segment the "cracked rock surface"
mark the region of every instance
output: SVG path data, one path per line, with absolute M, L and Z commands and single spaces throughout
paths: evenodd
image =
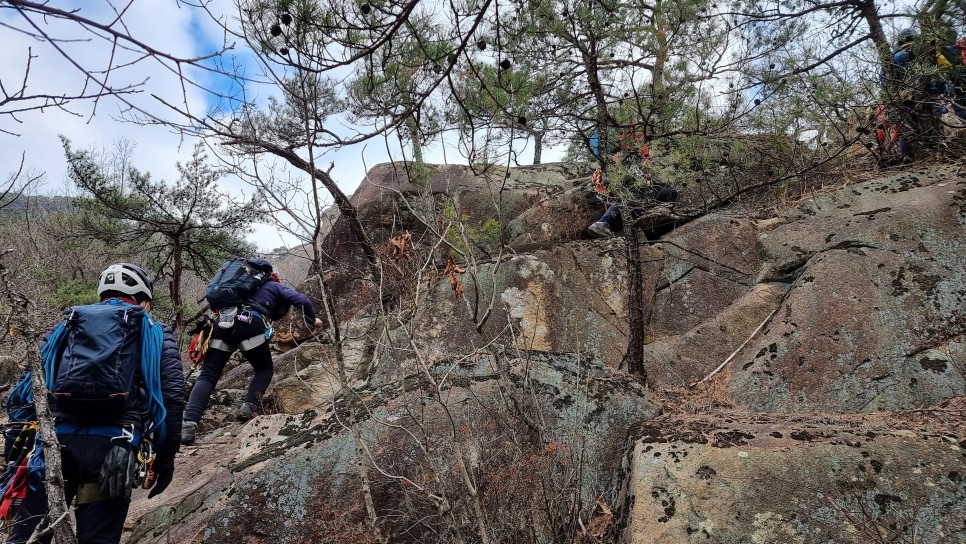
M 198 443 L 180 454 L 173 486 L 154 500 L 137 490 L 124 542 L 287 543 L 372 542 L 366 501 L 371 499 L 389 542 L 446 542 L 434 531 L 448 514 L 462 528 L 475 515 L 460 470 L 468 467 L 493 532 L 493 542 L 522 542 L 539 532 L 547 543 L 765 543 L 966 542 L 966 235 L 966 181 L 954 165 L 899 173 L 817 195 L 775 217 L 751 217 L 725 209 L 691 221 L 640 249 L 644 299 L 646 384 L 620 369 L 628 337 L 627 249 L 623 239 L 588 240 L 574 222 L 593 211 L 572 194 L 571 174 L 557 167 L 532 168 L 513 176 L 506 223 L 520 245 L 470 268 L 462 277 L 465 298 L 457 299 L 447 278 L 429 272 L 418 282 L 418 304 L 397 309 L 405 324 L 381 322 L 367 310 L 371 300 L 356 277 L 363 268 L 344 225 L 336 223 L 326 246 L 349 263 L 331 274 L 348 341 L 344 354 L 351 390 L 341 389 L 332 346 L 308 343 L 277 359 L 272 411 L 242 425 L 231 417 L 251 374 L 246 363 L 227 371 L 202 426 Z M 489 186 L 454 168 L 439 168 L 427 186 L 436 193 L 459 189 L 468 215 L 478 221 L 490 216 L 483 204 Z M 353 198 L 369 200 L 360 215 L 375 225 L 374 243 L 386 243 L 401 205 L 373 185 Z M 562 504 L 573 499 L 587 535 L 561 534 L 536 506 Z M 560 196 L 553 221 L 525 211 Z M 382 165 L 371 178 L 392 188 L 392 170 Z M 361 472 L 372 481 L 365 497 Z M 399 188 L 413 199 L 417 186 Z M 696 389 L 687 386 L 715 374 Z
M 759 236 L 766 263 L 760 277 L 764 280 L 787 281 L 790 287 L 780 309 L 766 329 L 732 366 L 727 389 L 737 401 L 754 410 L 790 412 L 816 410 L 842 412 L 903 409 L 932 404 L 954 396 L 966 394 L 966 369 L 963 365 L 966 294 L 966 238 L 962 237 L 966 223 L 966 180 L 955 175 L 953 167 L 913 171 L 839 190 L 810 200 L 785 216 L 788 222 Z

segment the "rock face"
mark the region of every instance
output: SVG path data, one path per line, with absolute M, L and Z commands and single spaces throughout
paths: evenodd
M 852 187 L 813 199 L 784 217 L 784 224 L 760 236 L 765 261 L 760 280 L 790 282 L 789 292 L 769 328 L 734 365 L 728 388 L 735 398 L 752 409 L 763 411 L 831 411 L 844 412 L 914 408 L 966 393 L 963 362 L 964 303 L 966 299 L 966 273 L 963 266 L 966 250 L 962 235 L 966 220 L 963 206 L 966 184 L 949 171 L 912 172 Z
M 618 258 L 623 245 L 618 239 L 595 244 L 579 243 L 563 244 L 550 250 L 513 256 L 503 262 L 484 265 L 477 270 L 463 275 L 464 299 L 455 298 L 451 286 L 445 282 L 437 283 L 417 319 L 418 328 L 425 331 L 426 357 L 435 360 L 449 357 L 453 351 L 465 352 L 508 329 L 514 330 L 513 347 L 557 353 L 567 352 L 596 354 L 608 365 L 616 368 L 622 358 L 627 333 L 620 328 L 626 321 L 626 300 L 622 293 L 627 271 Z M 659 253 L 647 247 L 642 253 L 659 260 Z
M 439 267 L 446 265 L 446 252 L 454 246 L 461 251 L 468 251 L 466 234 L 472 240 L 471 245 L 484 253 L 498 253 L 501 240 L 523 227 L 509 227 L 503 233 L 500 224 L 509 223 L 540 203 L 573 188 L 576 182 L 585 181 L 559 164 L 518 168 L 509 170 L 491 167 L 479 170 L 456 165 L 416 167 L 397 163 L 378 165 L 369 172 L 351 199 L 373 245 L 387 261 L 392 261 L 389 239 L 404 233 L 411 234 L 415 245 L 431 236 L 442 235 L 447 241 L 429 256 Z M 341 303 L 338 310 L 341 318 L 353 317 L 378 296 L 365 280 L 370 274 L 366 258 L 347 218 L 342 217 L 335 222 L 322 247 L 326 260 L 328 280 L 334 295 Z M 405 298 L 405 290 L 411 279 L 403 268 L 390 266 L 381 296 Z M 577 210 L 567 232 L 554 231 L 554 240 L 576 238 L 585 228 L 580 218 L 586 217 L 588 222 L 593 213 Z
M 462 529 L 463 520 L 485 513 L 501 531 L 535 531 L 550 540 L 557 530 L 555 512 L 529 502 L 537 488 L 556 496 L 553 508 L 578 508 L 575 497 L 566 498 L 567 488 L 579 490 L 580 504 L 592 504 L 595 497 L 616 487 L 627 431 L 634 422 L 655 417 L 660 411 L 643 386 L 631 378 L 614 376 L 607 367 L 588 359 L 519 352 L 514 357 L 435 365 L 425 374 L 379 390 L 361 390 L 299 415 L 260 416 L 246 425 L 206 435 L 180 459 L 181 463 L 204 466 L 186 470 L 165 500 L 172 502 L 148 514 L 145 501 L 136 501 L 135 512 L 145 512 L 131 523 L 131 542 L 202 541 L 212 543 L 260 542 L 269 536 L 281 542 L 367 542 L 366 507 L 362 500 L 364 487 L 368 485 L 375 508 L 384 518 L 380 530 L 408 541 L 427 543 L 438 525 Z M 363 480 L 356 468 L 358 458 L 379 467 Z M 464 483 L 455 464 L 458 458 L 472 476 L 473 484 Z M 451 430 L 445 433 L 413 434 L 417 428 Z M 540 421 L 540 433 L 529 428 L 525 420 Z M 576 489 L 563 481 L 586 481 Z M 569 468 L 579 458 L 580 472 Z M 202 478 L 207 483 L 202 491 L 196 486 Z M 475 501 L 469 488 L 480 493 Z
M 126 542 L 422 542 L 551 542 L 966 542 L 965 343 L 963 336 L 965 181 L 954 166 L 912 171 L 819 194 L 772 218 L 723 210 L 697 217 L 639 248 L 647 383 L 623 371 L 628 331 L 628 246 L 623 239 L 589 240 L 583 231 L 601 210 L 578 176 L 558 164 L 475 176 L 465 167 L 432 167 L 416 172 L 382 164 L 352 198 L 388 271 L 386 282 L 374 283 L 343 217 L 336 221 L 323 247 L 331 259 L 326 272 L 346 342 L 342 349 L 310 339 L 276 359 L 276 376 L 263 414 L 243 426 L 230 418 L 251 373 L 244 363 L 224 375 L 197 445 L 184 449 L 171 490 L 150 501 L 137 493 Z M 411 233 L 404 253 L 390 240 Z M 461 268 L 443 268 L 450 256 Z
M 905 430 L 874 431 L 799 418 L 767 423 L 737 422 L 725 426 L 709 421 L 664 421 L 644 428 L 632 444 L 629 463 L 631 475 L 625 496 L 628 513 L 622 541 L 631 544 L 723 543 L 904 542 L 941 543 L 966 541 L 966 485 L 963 471 L 966 466 L 966 443 L 943 433 Z M 865 428 L 876 428 L 870 421 Z

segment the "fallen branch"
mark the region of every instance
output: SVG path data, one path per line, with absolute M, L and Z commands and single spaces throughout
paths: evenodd
M 708 375 L 697 382 L 692 383 L 689 387 L 692 388 L 708 380 L 721 370 L 744 348 L 747 343 L 751 341 L 772 317 L 773 317 L 780 307 L 780 305 L 768 315 L 744 342 L 723 362 Z

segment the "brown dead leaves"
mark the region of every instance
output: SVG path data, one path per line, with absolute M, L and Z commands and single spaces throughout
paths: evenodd
M 413 250 L 412 233 L 406 232 L 389 239 L 387 244 L 382 246 L 383 253 L 388 255 L 395 263 L 411 263 L 413 259 Z M 448 257 L 446 266 L 441 275 L 448 276 L 452 288 L 457 299 L 463 298 L 463 283 L 460 277 L 461 274 L 465 273 L 465 269 L 458 265 L 452 257 Z M 396 269 L 401 271 L 402 269 L 397 264 Z
M 573 544 L 603 544 L 612 540 L 608 538 L 611 529 L 614 523 L 614 515 L 613 511 L 607 503 L 600 499 L 596 500 L 598 508 L 593 518 L 574 537 Z
M 412 248 L 412 233 L 406 232 L 390 239 L 389 244 L 392 258 L 396 261 L 410 261 L 412 258 L 411 252 Z
M 463 283 L 459 276 L 466 271 L 454 261 L 452 257 L 448 257 L 447 264 L 443 272 L 443 275 L 448 275 L 451 286 L 457 299 L 461 299 L 463 296 Z

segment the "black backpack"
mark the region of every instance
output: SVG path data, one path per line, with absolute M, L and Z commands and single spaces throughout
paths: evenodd
M 271 277 L 272 267 L 268 262 L 262 259 L 250 259 L 236 258 L 222 264 L 218 271 L 209 283 L 205 293 L 206 300 L 213 310 L 244 305 L 256 291 Z
M 47 387 L 52 396 L 51 408 L 54 415 L 72 421 L 96 424 L 115 423 L 133 408 L 148 409 L 151 413 L 150 430 L 162 425 L 164 419 L 159 377 L 159 366 L 163 333 L 159 325 L 153 322 L 142 307 L 128 304 L 101 303 L 72 307 L 66 313 L 66 319 L 55 328 L 41 351 Z M 26 373 L 7 398 L 6 407 L 11 421 L 29 421 L 36 418 L 30 385 L 30 374 Z

